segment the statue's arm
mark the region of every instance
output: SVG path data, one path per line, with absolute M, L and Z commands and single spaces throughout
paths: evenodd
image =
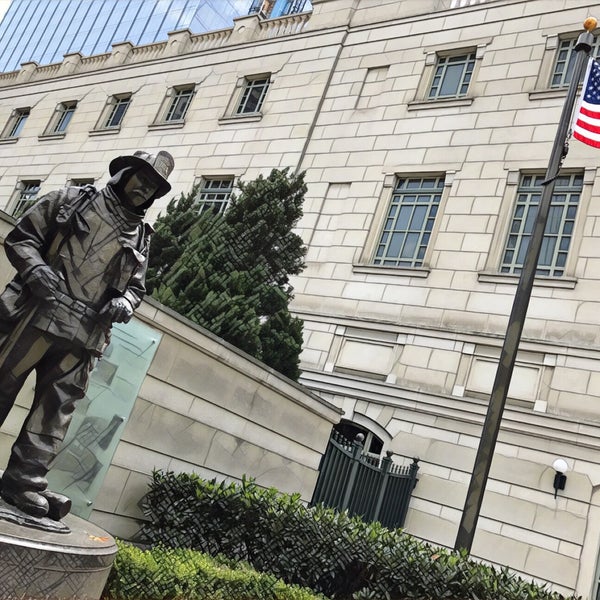
M 134 311 L 140 305 L 146 292 L 145 280 L 148 262 L 147 251 L 145 254 L 145 260 L 138 266 L 130 280 L 122 296 L 129 301 Z
M 13 229 L 6 237 L 4 245 L 7 258 L 23 279 L 27 279 L 28 275 L 37 267 L 46 265 L 43 254 L 51 240 L 57 232 L 57 228 L 55 219 L 58 208 L 63 198 L 59 190 L 45 195 L 30 209 L 24 214 Z

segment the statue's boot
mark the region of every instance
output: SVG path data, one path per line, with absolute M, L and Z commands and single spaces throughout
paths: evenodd
M 8 465 L 2 477 L 2 485 L 0 494 L 5 501 L 32 516 L 39 518 L 47 516 L 50 509 L 50 504 L 48 499 L 44 494 L 47 488 L 47 481 L 46 476 L 55 454 L 40 446 L 31 443 L 26 444 L 17 439 L 12 449 Z M 37 436 L 29 434 L 29 441 L 36 441 Z
M 72 506 L 72 502 L 70 498 L 62 494 L 47 489 L 40 494 L 47 500 L 49 507 L 47 516 L 53 520 L 58 521 L 62 520 L 70 511 Z

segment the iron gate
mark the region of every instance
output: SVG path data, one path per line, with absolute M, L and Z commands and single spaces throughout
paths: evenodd
M 334 430 L 321 461 L 316 487 L 310 505 L 322 504 L 341 511 L 346 510 L 352 515 L 358 515 L 368 521 L 378 521 L 388 528 L 403 527 L 412 491 L 417 483 L 418 459 L 414 458 L 409 466 L 393 465 L 390 452 L 382 459 L 364 454 L 362 441 L 365 437 L 361 434 L 357 435 L 354 442 L 350 442 Z

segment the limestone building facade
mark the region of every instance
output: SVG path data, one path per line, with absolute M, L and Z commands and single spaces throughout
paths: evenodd
M 308 192 L 300 230 L 308 246 L 307 268 L 295 281 L 294 311 L 305 321 L 302 383 L 344 412 L 347 431 L 364 430 L 371 452 L 393 451 L 396 461 L 420 457 L 420 477 L 407 518 L 406 531 L 437 544 L 453 546 L 527 240 L 570 77 L 574 44 L 585 18 L 598 7 L 592 0 L 312 0 L 313 12 L 266 20 L 257 15 L 235 19 L 234 28 L 196 35 L 186 30 L 170 32 L 168 42 L 139 46 L 118 43 L 107 53 L 89 57 L 67 54 L 62 62 L 42 67 L 30 63 L 0 76 L 0 209 L 17 214 L 40 194 L 71 182 L 106 182 L 107 164 L 116 153 L 163 148 L 175 155 L 174 196 L 200 183 L 199 201 L 224 208 L 236 182 L 282 166 L 306 171 Z M 600 256 L 599 151 L 573 140 L 556 187 L 547 234 L 472 552 L 474 556 L 549 583 L 556 589 L 597 599 L 600 530 Z M 569 467 L 565 489 L 555 495 L 553 462 L 562 457 Z M 152 220 L 164 205 L 153 207 Z

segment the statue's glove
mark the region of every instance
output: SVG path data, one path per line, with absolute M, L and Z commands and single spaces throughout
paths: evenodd
M 33 295 L 48 302 L 55 300 L 55 293 L 58 289 L 61 281 L 59 276 L 52 268 L 47 265 L 38 265 L 24 279 L 25 283 Z
M 105 315 L 110 318 L 111 322 L 126 323 L 130 320 L 133 315 L 133 308 L 130 302 L 126 298 L 121 296 L 111 300 L 104 306 L 100 312 L 100 315 Z

